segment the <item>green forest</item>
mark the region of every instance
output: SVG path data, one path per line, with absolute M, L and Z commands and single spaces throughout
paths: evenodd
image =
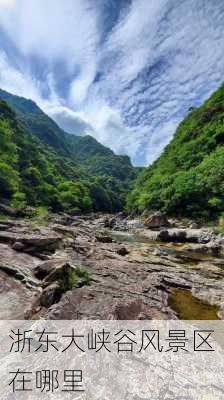
M 43 206 L 48 208 L 54 212 L 65 211 L 72 213 L 99 211 L 115 212 L 124 209 L 127 193 L 131 188 L 139 170 L 133 167 L 128 157 L 115 155 L 112 151 L 99 143 L 91 136 L 82 137 L 68 134 L 59 128 L 56 123 L 45 114 L 41 110 L 33 101 L 18 97 L 1 90 L 0 97 L 0 201 L 15 207 L 24 207 L 28 205 L 36 207 Z
M 91 136 L 77 136 L 66 133 L 33 102 L 0 90 L 0 201 L 14 207 L 45 206 L 54 212 L 65 211 L 72 213 L 97 211 L 115 212 L 123 210 L 134 213 L 159 210 L 171 216 L 190 217 L 211 220 L 223 215 L 224 207 L 224 84 L 202 106 L 191 110 L 178 128 L 173 138 L 160 157 L 148 168 L 136 168 L 132 166 L 129 157 L 116 155 L 109 149 L 100 144 Z
M 223 215 L 224 209 L 224 98 L 224 84 L 200 107 L 191 110 L 187 116 L 179 126 L 175 134 L 173 139 L 165 149 L 162 155 L 150 166 L 142 171 L 137 180 L 134 189 L 128 197 L 128 210 L 137 212 L 159 210 L 169 215 L 199 218 L 206 220 L 211 220 Z

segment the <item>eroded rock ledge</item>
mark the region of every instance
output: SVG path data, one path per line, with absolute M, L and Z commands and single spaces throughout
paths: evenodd
M 224 318 L 223 289 L 224 276 L 223 239 L 221 235 L 217 236 L 210 230 L 206 229 L 177 227 L 163 218 L 163 225 L 159 227 L 159 215 L 156 216 L 156 228 L 146 228 L 140 220 L 132 221 L 123 215 L 113 216 L 100 216 L 93 215 L 85 217 L 62 216 L 53 218 L 47 227 L 38 227 L 25 220 L 5 220 L 0 225 L 0 289 L 1 293 L 0 310 L 1 318 L 12 319 L 25 318 L 76 319 L 174 319 L 179 317 L 169 301 L 171 294 L 177 289 L 189 292 L 202 302 L 216 306 L 218 318 Z

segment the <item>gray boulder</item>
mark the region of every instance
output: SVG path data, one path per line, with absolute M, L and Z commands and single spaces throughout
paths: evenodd
M 169 227 L 170 225 L 168 220 L 167 217 L 160 212 L 154 212 L 147 220 L 146 218 L 145 224 L 144 222 L 146 228 L 151 229 L 157 229 L 163 227 Z

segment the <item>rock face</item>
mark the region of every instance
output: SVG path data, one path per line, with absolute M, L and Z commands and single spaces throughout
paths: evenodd
M 155 212 L 155 213 L 151 215 L 148 219 L 146 219 L 145 223 L 145 227 L 149 229 L 157 229 L 163 227 L 167 227 L 169 226 L 169 222 L 166 216 L 164 215 L 160 212 Z
M 39 229 L 38 232 L 33 230 L 33 228 L 28 224 L 24 223 L 21 221 L 13 221 L 4 221 L 4 229 L 0 231 L 0 243 L 5 243 L 11 246 L 15 250 L 31 254 L 36 256 L 53 254 L 55 250 L 60 248 L 62 240 L 62 236 L 51 230 L 46 228 Z
M 176 242 L 183 243 L 187 242 L 194 243 L 207 243 L 214 239 L 214 235 L 212 231 L 207 231 L 200 229 L 178 229 L 172 228 L 174 229 L 162 230 L 160 231 L 158 235 L 158 240 L 161 240 L 167 242 Z
M 40 318 L 63 319 L 174 319 L 179 317 L 169 304 L 169 296 L 173 289 L 186 290 L 202 301 L 219 307 L 219 317 L 224 318 L 223 289 L 224 271 L 224 259 L 222 255 L 224 240 L 222 235 L 216 236 L 210 231 L 201 229 L 174 228 L 154 230 L 137 228 L 138 240 L 130 242 L 128 234 L 124 233 L 122 241 L 111 240 L 110 231 L 104 232 L 105 217 L 78 218 L 70 219 L 66 216 L 61 219 L 57 217 L 47 227 L 36 227 L 25 221 L 4 221 L 0 227 L 0 250 L 1 254 L 0 267 L 0 318 Z M 88 276 L 78 277 L 73 275 L 77 270 L 79 265 L 91 275 L 91 284 L 87 285 Z M 122 215 L 121 222 L 127 224 L 127 219 Z M 120 219 L 115 217 L 117 227 Z M 126 234 L 127 240 L 124 244 Z
M 136 320 L 151 319 L 153 315 L 152 313 L 152 309 L 142 301 L 140 299 L 138 300 L 130 300 L 125 302 L 121 301 L 114 304 L 112 308 L 110 309 L 106 315 L 108 320 Z
M 13 208 L 4 204 L 0 203 L 0 212 L 4 215 L 14 218 L 19 217 L 23 217 L 32 215 L 33 211 L 32 207 L 18 208 Z
M 71 264 L 62 262 L 60 265 L 58 265 L 45 276 L 42 283 L 43 287 L 46 287 L 55 282 L 58 282 L 60 285 L 62 293 L 68 290 L 71 289 L 72 283 L 70 283 L 70 277 L 72 280 L 72 275 L 75 270 L 75 269 Z
M 67 261 L 66 259 L 60 258 L 53 258 L 51 259 L 38 264 L 34 269 L 33 271 L 36 278 L 40 280 L 43 280 L 47 278 L 49 280 L 47 277 L 51 276 L 53 274 L 57 273 L 58 276 L 63 275 L 64 271 L 65 268 L 66 270 Z
M 161 228 L 163 229 L 151 230 L 141 230 L 138 234 L 151 240 L 174 243 L 196 243 L 205 244 L 213 242 L 216 240 L 216 236 L 214 234 L 211 230 L 202 229 L 178 228 L 173 228 L 167 229 Z
M 38 265 L 34 268 L 34 274 L 36 278 L 40 280 L 40 285 L 42 289 L 39 295 L 36 293 L 32 300 L 30 305 L 26 312 L 26 318 L 30 318 L 41 310 L 47 309 L 54 304 L 58 303 L 61 299 L 62 295 L 72 288 L 75 284 L 73 274 L 76 268 L 67 262 L 65 262 L 63 258 L 59 259 L 56 258 L 42 263 Z
M 59 282 L 55 282 L 45 287 L 38 300 L 41 308 L 42 307 L 48 308 L 55 303 L 56 303 L 60 300 L 61 296 L 61 289 L 60 284 Z M 32 310 L 32 312 L 36 311 L 37 310 Z
M 39 281 L 34 277 L 33 272 L 34 269 L 40 261 L 38 258 L 23 253 L 19 253 L 6 244 L 0 244 L 0 252 L 1 256 L 0 263 L 0 315 L 1 319 L 24 319 L 24 312 L 29 306 L 32 300 L 34 292 L 38 289 Z
M 5 215 L 12 217 L 19 217 L 24 215 L 23 213 L 23 209 L 17 209 L 7 206 L 4 204 L 0 204 L 0 212 Z

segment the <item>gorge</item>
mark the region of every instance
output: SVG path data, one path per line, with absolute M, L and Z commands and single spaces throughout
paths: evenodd
M 201 108 L 191 111 L 162 155 L 153 165 L 147 168 L 134 168 L 128 157 L 116 155 L 90 136 L 79 137 L 62 131 L 34 102 L 0 91 L 0 209 L 1 218 L 0 225 L 0 289 L 1 293 L 0 314 L 2 319 L 34 319 L 38 318 L 65 319 L 224 319 L 223 286 L 224 273 L 223 194 L 224 161 L 223 154 L 224 91 L 222 86 Z

